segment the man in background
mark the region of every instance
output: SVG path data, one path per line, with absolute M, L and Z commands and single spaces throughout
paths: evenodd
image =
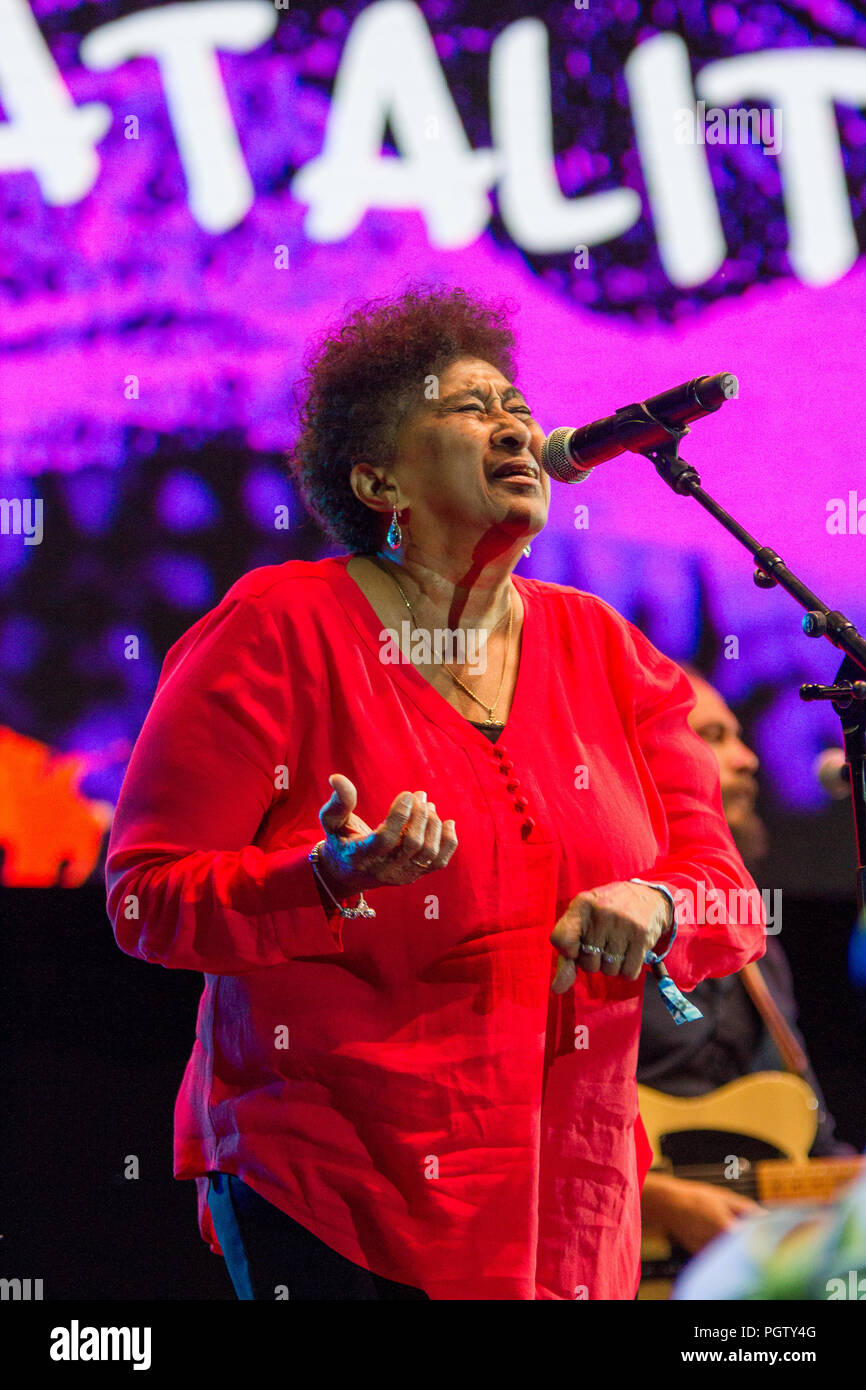
M 652 978 L 647 974 L 637 1076 L 639 1084 L 682 1097 L 703 1095 L 751 1072 L 785 1070 L 783 1059 L 738 973 L 721 979 L 706 979 L 687 996 L 701 1011 L 704 1019 L 675 1028 Z M 747 868 L 755 877 L 755 866 L 767 853 L 767 832 L 756 812 L 758 757 L 743 743 L 741 726 L 721 695 L 693 668 L 683 665 L 696 693 L 696 705 L 689 715 L 689 724 L 714 751 L 719 765 L 722 803 L 731 834 Z M 658 1230 L 693 1254 L 744 1215 L 760 1211 L 759 1205 L 737 1192 L 733 1184 L 722 1186 L 678 1178 L 662 1172 L 648 1173 L 642 1195 L 643 1225 Z M 856 1155 L 858 1150 L 836 1138 L 834 1121 L 828 1111 L 796 1025 L 797 1010 L 790 968 L 777 936 L 767 935 L 767 953 L 757 964 L 762 978 L 806 1059 L 804 1077 L 819 1100 L 818 1130 L 809 1156 Z

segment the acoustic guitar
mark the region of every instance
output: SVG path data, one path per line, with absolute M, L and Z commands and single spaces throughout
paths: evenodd
M 681 1098 L 638 1085 L 640 1114 L 653 1152 L 652 1169 L 678 1178 L 725 1186 L 764 1205 L 830 1202 L 839 1188 L 854 1180 L 863 1170 L 863 1157 L 808 1158 L 817 1131 L 819 1102 L 809 1085 L 801 1077 L 779 1071 L 749 1074 L 701 1097 Z M 720 1131 L 761 1140 L 782 1152 L 784 1158 L 751 1160 L 736 1153 L 736 1141 L 732 1137 L 731 1150 L 720 1162 L 674 1167 L 663 1155 L 661 1144 L 666 1135 L 702 1130 Z M 673 1279 L 689 1258 L 689 1253 L 672 1245 L 663 1233 L 644 1227 L 641 1250 L 640 1300 L 668 1298 Z

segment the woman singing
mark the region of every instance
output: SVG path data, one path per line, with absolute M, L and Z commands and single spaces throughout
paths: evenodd
M 645 953 L 654 950 L 681 989 L 732 972 L 763 954 L 763 925 L 733 925 L 723 908 L 729 893 L 753 887 L 723 819 L 716 759 L 686 721 L 695 697 L 684 673 L 609 605 L 585 591 L 513 575 L 521 553 L 546 524 L 550 484 L 540 465 L 543 434 L 515 381 L 514 340 L 504 313 L 457 290 L 416 290 L 355 312 L 308 358 L 294 471 L 308 506 L 344 554 L 315 562 L 291 561 L 250 571 L 170 649 L 123 784 L 107 854 L 108 910 L 119 946 L 131 956 L 205 974 L 196 1038 L 175 1108 L 175 1177 L 197 1180 L 200 1230 L 244 1299 L 633 1299 L 639 1279 L 639 1192 L 649 1159 L 637 1109 L 635 1076 Z M 674 895 L 723 906 L 674 922 Z

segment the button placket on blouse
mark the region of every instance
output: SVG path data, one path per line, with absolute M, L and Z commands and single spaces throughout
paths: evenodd
M 521 786 L 520 779 L 513 775 L 514 771 L 514 765 L 504 747 L 497 745 L 492 748 L 492 753 L 500 774 L 506 779 L 504 784 L 506 791 L 513 796 Z M 531 816 L 524 816 L 521 828 L 522 838 L 527 838 L 535 828 L 536 822 Z M 529 804 L 526 796 L 520 795 L 513 800 L 513 809 L 519 814 L 523 815 Z

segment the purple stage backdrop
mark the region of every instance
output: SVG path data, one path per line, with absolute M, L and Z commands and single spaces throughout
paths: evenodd
M 355 301 L 396 293 L 413 281 L 452 283 L 516 302 L 521 385 L 544 429 L 579 424 L 696 376 L 729 370 L 739 378 L 740 397 L 694 427 L 682 450 L 712 494 L 833 606 L 865 628 L 866 491 L 860 397 L 866 357 L 866 11 L 838 0 L 793 4 L 634 3 L 483 4 L 465 0 L 387 0 L 338 8 L 253 0 L 160 4 L 0 0 L 0 198 L 2 202 L 0 422 L 0 725 L 63 751 L 86 750 L 94 757 L 83 791 L 111 803 L 168 645 L 250 567 L 331 552 L 289 485 L 282 459 L 293 438 L 292 389 L 305 345 Z M 833 709 L 799 701 L 800 682 L 833 679 L 841 658 L 827 642 L 806 639 L 794 601 L 754 586 L 748 555 L 692 501 L 674 496 L 644 459 L 624 454 L 578 486 L 553 485 L 551 520 L 522 570 L 602 594 L 675 659 L 697 658 L 741 713 L 762 760 L 766 814 L 796 831 L 786 846 L 789 881 L 850 891 L 847 835 L 812 772 L 815 757 L 840 737 Z M 808 864 L 822 840 L 838 849 L 830 883 Z

